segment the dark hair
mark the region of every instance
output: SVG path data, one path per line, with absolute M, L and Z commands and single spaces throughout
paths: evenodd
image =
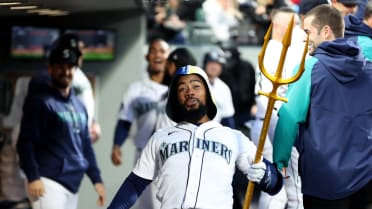
M 340 12 L 335 8 L 327 4 L 323 4 L 314 8 L 308 12 L 304 17 L 308 17 L 313 16 L 314 18 L 311 24 L 315 27 L 317 28 L 318 32 L 320 32 L 322 28 L 326 25 L 328 25 L 332 30 L 336 38 L 339 38 L 344 36 L 344 20 Z
M 299 11 L 298 13 L 302 15 L 304 15 L 308 12 L 315 7 L 320 5 L 323 4 L 328 4 L 328 1 L 326 0 L 301 0 L 299 6 Z
M 174 63 L 177 69 L 183 66 L 190 65 L 197 65 L 197 61 L 196 60 L 190 51 L 186 48 L 182 48 L 184 47 L 180 48 L 177 48 L 170 53 L 168 57 L 168 61 Z
M 369 19 L 372 15 L 372 1 L 368 1 L 368 2 L 366 6 L 364 16 L 364 20 Z
M 163 42 L 167 43 L 168 42 L 163 39 L 158 37 L 157 37 L 155 38 L 154 38 L 149 41 L 148 48 L 148 53 L 149 53 L 151 48 L 154 43 L 159 42 Z

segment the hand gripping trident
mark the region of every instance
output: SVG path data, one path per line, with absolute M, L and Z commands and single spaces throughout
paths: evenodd
M 259 67 L 261 71 L 272 83 L 273 87 L 271 92 L 267 93 L 260 91 L 257 93 L 268 97 L 268 103 L 263 123 L 255 157 L 254 163 L 258 163 L 261 159 L 269 124 L 270 124 L 270 120 L 274 106 L 275 100 L 280 100 L 285 102 L 289 101 L 285 98 L 281 97 L 277 95 L 277 90 L 280 85 L 285 85 L 297 81 L 301 76 L 304 71 L 305 58 L 306 56 L 308 45 L 308 35 L 306 42 L 302 58 L 299 69 L 296 74 L 291 78 L 286 79 L 282 78 L 283 67 L 288 49 L 291 44 L 291 40 L 294 23 L 294 15 L 292 17 L 282 41 L 283 47 L 277 69 L 274 76 L 268 73 L 264 66 L 264 57 L 267 46 L 272 29 L 272 22 L 269 28 L 265 35 L 263 45 L 261 50 L 258 56 Z M 249 181 L 245 197 L 244 205 L 243 209 L 249 209 L 253 194 L 254 188 L 254 182 Z

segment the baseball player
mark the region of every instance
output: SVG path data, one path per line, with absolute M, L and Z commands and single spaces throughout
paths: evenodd
M 208 77 L 208 78 L 212 93 L 214 95 L 215 103 L 217 107 L 217 112 L 214 120 L 222 124 L 235 129 L 235 122 L 233 117 L 235 112 L 233 104 L 231 91 L 228 85 L 218 77 L 221 75 L 224 65 L 226 61 L 224 52 L 220 48 L 216 48 L 205 53 L 203 62 L 203 66 Z
M 256 150 L 255 145 L 242 133 L 224 126 L 217 122 L 212 120 L 215 116 L 217 110 L 212 98 L 206 73 L 201 68 L 188 65 L 178 69 L 171 84 L 166 109 L 168 115 L 178 125 L 158 130 L 153 134 L 143 151 L 134 169 L 124 182 L 107 209 L 126 209 L 131 207 L 149 183 L 156 181 L 158 187 L 157 194 L 162 209 L 192 208 L 205 209 L 231 209 L 233 204 L 231 184 L 236 165 L 246 174 L 248 179 L 257 183 L 261 189 L 271 194 L 278 192 L 282 186 L 282 176 L 273 165 L 265 159 L 256 164 L 252 164 Z
M 181 47 L 174 49 L 169 55 L 167 59 L 167 60 L 165 76 L 163 82 L 163 84 L 165 84 L 169 86 L 172 79 L 175 74 L 177 69 L 180 67 L 188 65 L 195 65 L 198 63 L 197 62 L 193 55 L 188 49 L 183 47 Z M 166 127 L 170 126 L 174 126 L 176 123 L 170 119 L 167 115 L 165 111 L 165 107 L 167 102 L 168 94 L 168 90 L 163 96 L 162 100 L 159 102 L 156 110 L 157 118 L 156 123 L 155 130 Z
M 25 100 L 17 148 L 21 167 L 27 178 L 28 195 L 32 201 L 32 208 L 37 209 L 45 209 L 49 208 L 58 209 L 77 209 L 78 203 L 78 193 L 84 174 L 87 174 L 92 182 L 99 197 L 97 202 L 99 206 L 103 206 L 105 202 L 105 190 L 90 139 L 88 128 L 88 118 L 86 108 L 74 94 L 71 89 L 71 85 L 78 60 L 78 54 L 67 45 L 61 44 L 56 44 L 52 50 L 48 58 L 48 72 L 50 76 L 50 84 L 42 84 L 45 89 L 41 92 L 31 95 Z
M 288 49 L 286 58 L 283 67 L 282 76 L 285 78 L 289 78 L 293 73 L 293 69 L 300 63 L 305 45 L 303 38 L 305 36 L 305 32 L 299 27 L 299 19 L 300 19 L 292 9 L 288 7 L 283 7 L 272 11 L 272 33 L 265 52 L 264 61 L 265 69 L 273 75 L 274 75 L 277 69 L 280 57 L 280 53 L 283 49 L 282 41 L 291 19 L 294 16 L 295 25 L 292 32 L 291 44 Z M 298 153 L 296 149 L 292 149 L 291 156 L 290 165 L 287 170 L 287 178 L 285 178 L 284 183 L 283 190 L 273 197 L 266 194 L 259 195 L 259 204 L 258 209 L 303 209 L 300 177 L 298 173 Z M 257 110 L 255 120 L 248 121 L 246 124 L 250 127 L 251 133 L 251 138 L 254 143 L 258 145 L 266 111 L 268 102 L 268 98 L 260 94 L 256 99 Z M 264 146 L 263 155 L 267 160 L 272 160 L 273 150 L 272 146 L 275 129 L 278 117 L 276 110 L 280 108 L 281 102 L 277 101 L 275 105 L 268 129 L 268 133 Z M 272 82 L 260 73 L 259 89 L 265 92 L 270 92 L 272 89 Z M 288 87 L 287 85 L 281 85 L 277 90 L 278 95 L 285 97 Z M 258 68 L 257 72 L 260 72 Z
M 148 62 L 148 66 L 147 70 L 148 76 L 142 80 L 131 83 L 123 98 L 115 131 L 113 148 L 111 157 L 113 164 L 118 166 L 122 163 L 120 147 L 128 137 L 130 130 L 134 135 L 133 137 L 135 146 L 137 147 L 135 160 L 137 160 L 142 150 L 150 137 L 156 129 L 157 111 L 153 111 L 157 108 L 157 103 L 161 100 L 163 95 L 168 91 L 168 86 L 162 85 L 161 83 L 163 79 L 166 60 L 170 51 L 168 43 L 161 39 L 155 39 L 150 43 L 146 59 Z M 145 194 L 139 202 L 142 204 L 140 208 L 145 208 L 147 209 L 156 208 L 156 200 L 148 189 Z M 131 130 L 132 124 L 135 129 Z

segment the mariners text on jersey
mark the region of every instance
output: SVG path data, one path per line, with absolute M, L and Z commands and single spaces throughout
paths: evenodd
M 224 144 L 216 141 L 208 140 L 197 138 L 193 148 L 195 148 L 214 153 L 224 158 L 227 162 L 229 165 L 231 158 L 232 154 L 232 150 L 230 149 Z M 163 142 L 160 149 L 160 153 L 161 159 L 163 163 L 170 157 L 183 152 L 187 152 L 191 149 L 189 149 L 190 145 L 189 141 L 184 140 L 186 141 L 180 141 L 172 143 L 167 143 Z

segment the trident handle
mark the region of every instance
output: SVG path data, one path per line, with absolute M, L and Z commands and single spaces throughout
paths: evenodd
M 286 85 L 290 83 L 297 81 L 301 76 L 304 71 L 304 67 L 305 61 L 308 45 L 308 41 L 309 37 L 307 38 L 304 50 L 299 69 L 296 74 L 292 77 L 287 79 L 282 79 L 282 73 L 285 60 L 288 49 L 291 44 L 292 31 L 294 26 L 294 15 L 293 15 L 287 29 L 282 41 L 283 47 L 277 69 L 274 75 L 269 74 L 264 66 L 264 57 L 267 46 L 272 30 L 272 22 L 269 28 L 265 35 L 264 40 L 263 46 L 258 56 L 259 67 L 262 73 L 272 82 L 273 88 L 271 93 L 259 92 L 260 95 L 268 96 L 268 103 L 258 144 L 256 153 L 254 163 L 258 163 L 261 159 L 267 133 L 274 106 L 276 100 L 287 102 L 287 99 L 281 97 L 277 95 L 277 90 L 280 85 Z M 249 181 L 245 197 L 243 209 L 249 209 L 251 201 L 253 196 L 254 188 L 254 182 Z

